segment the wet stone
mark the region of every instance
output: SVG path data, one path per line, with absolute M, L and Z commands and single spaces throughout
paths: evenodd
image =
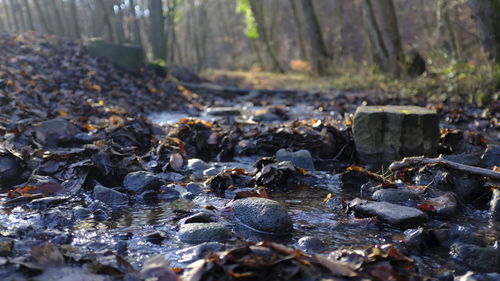
M 115 206 L 122 205 L 127 205 L 129 202 L 128 195 L 112 189 L 103 186 L 97 185 L 94 189 L 93 193 L 95 201 L 96 200 L 98 200 L 104 203 Z
M 179 262 L 184 263 L 190 263 L 203 258 L 209 253 L 214 252 L 223 251 L 225 248 L 224 244 L 217 242 L 206 242 L 201 244 L 190 247 L 177 251 L 176 253 L 179 257 Z
M 500 222 L 500 189 L 494 189 L 492 193 L 493 193 L 492 198 L 490 202 L 490 213 L 492 218 L 498 222 L 499 220 Z
M 12 254 L 14 247 L 14 240 L 8 239 L 9 238 L 0 237 L 0 257 L 10 256 Z
M 153 174 L 148 172 L 142 171 L 134 172 L 127 174 L 123 181 L 123 186 L 128 190 L 133 191 L 137 193 L 141 193 L 147 190 L 156 190 L 160 188 L 162 184 L 161 180 Z
M 249 228 L 255 231 L 273 234 L 286 234 L 292 230 L 292 222 L 290 217 L 287 212 L 286 208 L 281 205 L 277 202 L 269 199 L 261 198 L 251 197 L 234 201 L 232 206 L 236 220 L 244 226 Z
M 221 242 L 225 241 L 231 237 L 231 231 L 227 227 L 222 224 L 218 223 L 191 223 L 182 225 L 179 231 L 179 239 L 183 242 L 192 244 L 196 244 L 206 242 Z
M 187 166 L 189 170 L 194 171 L 203 171 L 210 168 L 211 166 L 202 160 L 201 159 L 193 158 L 194 159 L 189 159 L 188 162 Z
M 279 162 L 286 161 L 290 161 L 296 166 L 306 170 L 313 171 L 314 169 L 314 164 L 313 159 L 310 152 L 307 150 L 300 150 L 295 152 L 291 152 L 284 149 L 281 149 L 276 152 L 276 158 Z
M 206 111 L 207 115 L 216 116 L 237 116 L 241 115 L 241 111 L 237 108 L 233 107 L 211 107 L 213 108 L 208 108 Z
M 398 205 L 386 202 L 378 202 L 365 200 L 357 198 L 351 201 L 349 205 L 356 213 L 365 216 L 376 216 L 382 221 L 397 227 L 406 228 L 419 225 L 426 222 L 428 220 L 428 216 L 423 212 L 415 208 Z
M 0 189 L 5 188 L 11 188 L 10 184 L 15 183 L 13 184 L 18 183 L 17 181 L 19 178 L 22 172 L 22 170 L 20 166 L 17 162 L 15 158 L 11 156 L 0 156 Z
M 202 192 L 202 188 L 199 184 L 193 183 L 188 183 L 186 186 L 186 190 L 191 193 L 196 195 Z
M 373 200 L 391 203 L 396 204 L 400 204 L 405 203 L 411 200 L 417 200 L 419 196 L 409 191 L 393 188 L 389 188 L 387 189 L 382 189 L 378 190 L 373 193 L 372 198 Z
M 203 171 L 203 175 L 209 177 L 215 176 L 219 173 L 219 169 L 215 168 L 216 167 L 212 167 Z
M 317 253 L 321 252 L 325 250 L 325 244 L 318 238 L 311 236 L 307 236 L 300 238 L 297 243 L 300 250 L 301 250 L 307 253 Z
M 364 106 L 357 109 L 354 117 L 353 126 L 353 134 L 359 161 L 363 164 L 377 166 L 390 164 L 392 161 L 401 159 L 404 157 L 425 155 L 427 157 L 433 157 L 437 156 L 437 152 L 439 137 L 439 118 L 436 112 L 421 107 L 413 106 Z
M 492 272 L 490 271 L 500 272 L 500 251 L 496 249 L 467 244 L 460 243 L 456 243 L 451 246 L 450 250 L 450 254 L 452 258 L 469 266 L 474 269 L 477 269 Z
M 63 119 L 56 118 L 58 119 L 54 119 L 42 122 L 35 128 L 35 136 L 39 142 L 47 147 L 55 148 L 68 142 L 77 134 L 81 131 L 74 125 L 70 122 Z

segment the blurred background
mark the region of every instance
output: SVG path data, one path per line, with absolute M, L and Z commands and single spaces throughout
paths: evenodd
M 214 80 L 231 85 L 257 87 L 292 87 L 354 89 L 380 89 L 386 91 L 400 91 L 409 95 L 428 94 L 443 99 L 454 96 L 478 103 L 494 98 L 499 85 L 500 69 L 497 65 L 500 60 L 500 0 L 275 0 L 0 0 L 0 28 L 13 34 L 32 31 L 75 39 L 86 39 L 100 37 L 112 43 L 141 45 L 149 61 L 168 66 L 175 65 L 183 66 Z

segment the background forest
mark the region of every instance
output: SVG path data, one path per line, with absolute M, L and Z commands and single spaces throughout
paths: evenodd
M 376 0 L 162 0 L 0 0 L 0 29 L 15 33 L 32 31 L 79 39 L 101 37 L 110 42 L 138 44 L 143 47 L 148 60 L 173 65 L 181 65 L 213 77 L 238 75 L 243 77 L 265 75 L 288 81 L 282 84 L 295 87 L 351 89 L 374 89 L 411 95 L 426 95 L 441 99 L 463 99 L 480 104 L 496 96 L 499 75 L 495 65 L 499 61 L 500 29 L 500 5 L 497 0 Z

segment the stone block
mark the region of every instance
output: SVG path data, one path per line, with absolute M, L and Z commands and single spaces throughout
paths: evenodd
M 93 39 L 88 42 L 88 47 L 91 54 L 98 57 L 106 59 L 117 66 L 131 73 L 138 74 L 143 66 L 144 62 L 143 51 L 141 47 L 135 45 L 127 44 L 115 44 L 106 42 L 100 39 Z
M 353 134 L 359 161 L 363 165 L 371 165 L 376 168 L 389 165 L 392 161 L 401 159 L 404 157 L 417 156 L 436 157 L 439 138 L 439 118 L 436 112 L 425 108 L 414 106 L 364 106 L 358 108 L 354 116 L 353 129 Z

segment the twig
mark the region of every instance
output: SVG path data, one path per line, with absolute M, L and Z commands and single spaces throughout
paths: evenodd
M 472 166 L 459 163 L 451 161 L 445 159 L 441 157 L 435 158 L 413 157 L 407 157 L 400 161 L 392 163 L 389 168 L 391 171 L 395 171 L 411 166 L 418 164 L 441 164 L 446 165 L 456 170 L 473 174 L 476 174 L 484 177 L 488 177 L 492 179 L 500 180 L 500 173 L 493 170 Z

